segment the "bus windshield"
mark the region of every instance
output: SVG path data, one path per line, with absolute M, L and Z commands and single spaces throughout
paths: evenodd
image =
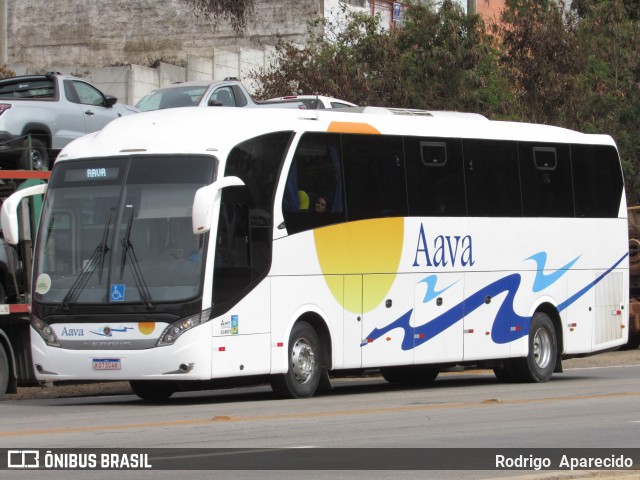
M 78 303 L 88 304 L 143 303 L 150 309 L 158 302 L 174 302 L 195 297 L 200 293 L 205 237 L 192 234 L 191 209 L 196 190 L 212 182 L 214 178 L 216 163 L 212 157 L 194 156 L 157 156 L 82 160 L 61 164 L 53 172 L 43 212 L 39 242 L 40 248 L 36 255 L 34 269 L 35 277 L 34 300 L 42 303 L 59 304 L 65 307 Z

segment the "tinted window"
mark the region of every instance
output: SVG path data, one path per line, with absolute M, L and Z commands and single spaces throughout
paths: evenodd
M 623 179 L 616 148 L 608 146 L 574 145 L 571 150 L 575 193 L 576 215 L 580 217 L 596 217 L 613 218 L 618 216 L 623 189 Z
M 243 180 L 245 186 L 224 188 L 222 195 L 217 233 L 213 296 L 217 316 L 231 306 L 229 300 L 238 298 L 267 273 L 271 260 L 273 201 L 276 183 L 292 134 L 288 132 L 279 132 L 258 137 L 244 142 L 235 147 L 228 156 L 225 176 L 236 176 Z
M 405 137 L 405 151 L 409 204 L 409 213 L 413 216 L 462 216 L 466 215 L 464 178 L 460 140 L 429 138 Z
M 11 80 L 3 81 L 0 87 L 0 98 L 53 98 L 55 91 L 54 81 L 47 79 L 15 79 Z
M 347 217 L 349 221 L 371 218 L 403 216 L 408 215 L 402 137 L 363 135 L 342 135 L 342 144 L 345 178 L 345 185 L 347 209 Z
M 470 216 L 484 216 L 505 217 L 522 215 L 517 156 L 517 142 L 482 140 L 464 140 L 463 145 L 466 184 L 467 190 L 467 207 Z
M 342 178 L 342 164 L 340 152 L 340 138 L 339 134 L 313 133 L 307 133 L 300 139 L 288 176 L 283 201 L 283 213 L 287 230 L 289 234 L 345 221 L 344 197 Z
M 574 217 L 570 154 L 570 145 L 549 145 L 526 143 L 520 143 L 520 168 L 524 217 Z

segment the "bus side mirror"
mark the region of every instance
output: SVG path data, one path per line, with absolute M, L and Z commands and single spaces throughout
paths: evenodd
M 222 189 L 232 186 L 245 186 L 244 182 L 240 178 L 233 176 L 224 177 L 208 185 L 197 190 L 195 196 L 192 209 L 192 226 L 194 234 L 199 235 L 209 232 L 213 223 L 214 206 L 219 202 L 221 195 Z
M 19 240 L 18 211 L 18 207 L 24 198 L 44 194 L 47 188 L 47 184 L 40 184 L 17 191 L 4 201 L 0 213 L 0 218 L 4 239 L 10 244 L 14 245 L 18 244 Z

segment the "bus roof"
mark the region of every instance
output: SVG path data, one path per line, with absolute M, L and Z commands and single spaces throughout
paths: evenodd
M 179 108 L 140 113 L 120 118 L 109 123 L 103 130 L 83 137 L 69 144 L 58 157 L 60 161 L 76 158 L 151 153 L 202 153 L 216 155 L 223 154 L 246 139 L 276 131 L 359 133 L 454 138 L 487 139 L 557 143 L 571 143 L 616 145 L 610 136 L 587 134 L 552 126 L 516 122 L 492 121 L 478 114 L 392 109 L 376 107 L 322 110 L 268 109 L 251 109 L 220 107 L 201 109 Z

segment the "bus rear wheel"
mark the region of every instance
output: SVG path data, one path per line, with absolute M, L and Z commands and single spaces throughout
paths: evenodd
M 557 338 L 554 326 L 548 315 L 542 312 L 538 312 L 532 317 L 529 334 L 529 348 L 528 355 L 523 358 L 513 360 L 514 372 L 518 381 L 522 382 L 535 383 L 545 382 L 550 379 L 555 368 L 557 356 Z
M 322 354 L 320 342 L 317 332 L 310 324 L 304 321 L 300 321 L 294 325 L 289 339 L 288 358 L 288 372 L 280 375 L 273 375 L 271 379 L 271 385 L 274 392 L 281 398 L 306 398 L 314 395 L 320 382 L 322 370 Z
M 159 401 L 168 399 L 175 391 L 174 387 L 167 382 L 155 381 L 129 381 L 130 385 L 134 393 L 143 400 L 150 401 Z

